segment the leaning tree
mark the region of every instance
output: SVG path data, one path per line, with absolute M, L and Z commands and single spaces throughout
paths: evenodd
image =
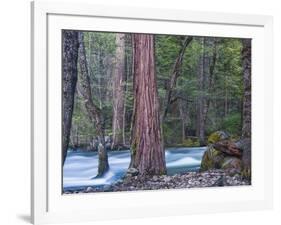
M 99 160 L 98 167 L 98 177 L 103 175 L 109 168 L 107 152 L 105 146 L 104 132 L 103 121 L 103 116 L 100 108 L 94 103 L 91 90 L 89 73 L 88 71 L 88 67 L 84 43 L 84 36 L 83 32 L 78 32 L 79 52 L 78 50 L 79 56 L 78 60 L 80 71 L 78 78 L 79 78 L 79 90 L 84 100 L 84 104 L 88 115 L 91 122 L 95 125 L 96 135 L 97 135 L 99 144 L 98 149 Z

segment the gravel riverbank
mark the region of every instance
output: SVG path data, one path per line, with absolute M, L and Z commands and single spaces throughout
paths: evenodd
M 227 186 L 231 186 L 250 185 L 249 181 L 245 180 L 238 174 L 232 171 L 220 170 L 210 170 L 202 172 L 189 172 L 182 174 L 178 174 L 171 176 L 164 175 L 160 176 L 126 176 L 124 179 L 120 180 L 113 184 L 97 188 L 98 187 L 87 187 L 83 190 L 79 191 L 68 191 L 64 194 L 81 193 L 104 192 L 126 191 L 147 190 L 167 189 L 190 188 L 213 187 Z

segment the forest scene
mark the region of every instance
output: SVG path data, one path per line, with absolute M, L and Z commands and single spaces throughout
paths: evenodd
M 63 194 L 169 189 L 186 188 L 217 187 L 251 185 L 251 39 L 153 34 L 100 32 L 90 31 L 62 30 L 62 148 Z

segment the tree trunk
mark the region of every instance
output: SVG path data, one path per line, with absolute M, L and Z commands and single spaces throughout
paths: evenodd
M 79 48 L 79 64 L 80 68 L 79 79 L 81 95 L 83 96 L 86 110 L 91 122 L 96 125 L 95 126 L 96 134 L 98 138 L 99 144 L 98 150 L 99 156 L 98 176 L 102 176 L 104 173 L 108 171 L 109 167 L 108 163 L 108 159 L 106 150 L 104 146 L 105 143 L 104 138 L 103 119 L 101 111 L 101 109 L 94 104 L 96 103 L 93 102 L 91 90 L 89 74 L 88 73 L 88 69 L 85 51 L 84 42 L 83 32 L 79 32 L 78 34 Z
M 226 117 L 228 113 L 228 87 L 227 80 L 228 78 L 226 72 L 224 75 L 224 117 Z
M 179 76 L 184 54 L 187 47 L 191 42 L 193 39 L 193 37 L 191 37 L 187 36 L 184 41 L 182 47 L 179 52 L 178 57 L 177 57 L 173 67 L 171 78 L 170 78 L 168 90 L 166 92 L 164 103 L 163 108 L 164 106 L 164 112 L 162 117 L 162 121 L 164 121 L 164 120 L 167 115 L 169 108 L 169 106 L 171 102 L 172 92 L 174 89 L 176 85 L 177 80 Z
M 67 153 L 69 142 L 70 133 L 72 120 L 72 116 L 74 103 L 74 97 L 77 80 L 77 69 L 78 47 L 78 33 L 74 31 L 62 31 L 63 41 L 63 106 L 62 104 L 63 110 L 63 127 L 62 154 L 62 165 L 64 164 Z
M 124 115 L 123 117 L 124 111 L 124 89 L 125 67 L 125 34 L 119 33 L 117 34 L 116 35 L 116 58 L 114 67 L 113 72 L 113 115 L 112 128 L 113 136 L 112 138 L 113 140 L 111 148 L 113 149 L 117 149 L 121 148 L 125 145 L 124 140 L 123 134 L 124 126 Z
M 242 139 L 244 139 L 248 140 L 249 144 L 243 150 L 243 154 L 242 158 L 243 164 L 243 175 L 246 177 L 250 178 L 251 176 L 251 40 L 249 39 L 243 39 L 242 42 L 242 58 L 243 80 L 244 89 L 243 100 L 243 111 L 242 132 Z
M 155 68 L 154 41 L 154 36 L 146 34 L 133 34 L 132 38 L 133 40 L 133 66 L 134 76 L 133 80 L 134 98 L 133 115 L 132 122 L 131 159 L 130 168 L 134 168 L 138 169 L 140 175 L 147 175 L 164 174 L 166 173 L 165 154 L 163 146 L 160 121 L 159 104 Z
M 179 111 L 182 123 L 182 142 L 183 144 L 185 140 L 187 135 L 186 132 L 186 128 L 190 121 L 189 120 L 189 109 L 188 104 L 187 102 L 182 100 L 183 99 L 179 99 L 178 102 Z
M 205 44 L 205 39 L 204 37 L 200 39 L 201 45 L 202 53 L 199 59 L 197 79 L 198 83 L 198 89 L 199 93 L 197 105 L 197 135 L 199 139 L 200 146 L 204 146 L 205 144 L 205 121 L 203 117 L 205 104 L 205 98 L 203 93 L 204 91 L 204 84 L 205 80 L 204 75 L 205 70 L 204 69 L 204 64 Z
M 197 135 L 199 139 L 200 146 L 206 145 L 205 136 L 206 123 L 208 111 L 209 109 L 210 99 L 208 95 L 211 91 L 213 84 L 213 76 L 216 60 L 216 44 L 214 38 L 206 37 L 201 38 L 202 54 L 199 59 L 198 70 L 198 88 L 199 94 L 197 106 Z
M 246 39 L 242 40 L 243 47 L 242 52 L 242 58 L 243 78 L 244 91 L 243 100 L 243 117 L 242 136 L 245 137 L 251 137 L 251 40 L 249 39 Z

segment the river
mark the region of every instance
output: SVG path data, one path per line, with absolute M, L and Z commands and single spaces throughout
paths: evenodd
M 88 152 L 76 150 L 77 151 L 69 150 L 66 159 L 63 169 L 63 185 L 64 191 L 71 190 L 80 190 L 86 187 L 93 186 L 100 187 L 112 184 L 124 176 L 130 162 L 130 154 L 129 150 L 119 151 L 108 151 L 108 157 L 110 169 L 103 178 L 93 178 L 97 175 L 98 161 L 98 157 L 97 152 Z M 179 148 L 166 148 L 165 153 L 167 173 L 169 175 L 191 171 L 197 171 L 199 170 L 202 157 L 207 147 L 193 147 L 191 148 L 181 147 Z

